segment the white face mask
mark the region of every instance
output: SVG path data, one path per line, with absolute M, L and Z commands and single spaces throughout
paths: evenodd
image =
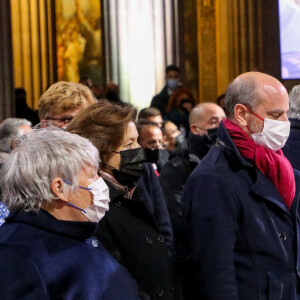
M 262 146 L 266 148 L 268 148 L 274 151 L 277 151 L 282 148 L 285 144 L 289 136 L 290 130 L 290 122 L 286 121 L 281 121 L 265 118 L 264 120 L 264 124 L 263 131 L 260 133 L 256 133 L 252 134 L 252 137 L 255 143 Z
M 89 185 L 88 186 L 93 195 L 93 204 L 82 210 L 82 212 L 90 221 L 99 223 L 98 222 L 104 217 L 106 211 L 108 211 L 109 207 L 110 198 L 109 197 L 109 189 L 102 177 L 99 177 L 96 181 Z

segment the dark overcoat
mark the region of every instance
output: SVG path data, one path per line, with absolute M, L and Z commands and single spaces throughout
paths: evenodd
M 284 148 L 282 149 L 285 155 L 289 160 L 294 169 L 300 170 L 300 120 L 294 119 L 290 119 L 291 125 L 290 134 L 288 139 Z
M 157 199 L 153 199 L 156 195 L 157 191 L 150 189 L 155 187 L 157 180 L 152 178 L 154 183 L 151 188 L 151 180 L 148 173 L 145 177 L 134 191 L 130 199 L 126 198 L 123 192 L 115 188 L 113 184 L 106 180 L 109 187 L 111 201 L 109 210 L 104 217 L 99 223 L 95 236 L 99 239 L 101 243 L 117 260 L 121 264 L 126 267 L 129 272 L 136 281 L 138 285 L 141 299 L 167 299 L 180 300 L 180 294 L 174 269 L 171 263 L 170 258 L 167 240 L 170 236 L 165 236 L 163 230 L 164 226 L 159 226 L 158 217 L 162 214 L 161 219 L 167 219 L 170 226 L 169 216 L 163 217 L 165 210 L 160 211 L 166 204 L 158 201 L 164 201 L 163 195 Z
M 218 129 L 219 145 L 213 147 L 198 167 L 194 170 L 185 187 L 182 200 L 184 211 L 188 221 L 189 241 L 193 271 L 193 275 L 195 291 L 195 299 L 226 299 L 235 300 L 276 299 L 295 300 L 300 298 L 299 289 L 300 282 L 299 244 L 299 215 L 298 211 L 299 193 L 299 173 L 295 169 L 296 194 L 290 211 L 274 185 L 253 165 L 240 155 L 223 124 Z
M 166 84 L 162 90 L 161 90 L 159 94 L 155 95 L 152 100 L 150 106 L 159 109 L 163 117 L 164 116 L 165 116 L 169 100 L 168 88 Z
M 60 221 L 42 210 L 37 214 L 29 213 L 13 215 L 7 218 L 5 223 L 0 227 L 0 299 L 7 299 L 37 300 L 44 299 L 82 299 L 97 300 L 101 299 L 110 300 L 138 299 L 136 284 L 126 270 L 115 261 L 92 235 L 97 223 L 87 222 L 80 222 Z

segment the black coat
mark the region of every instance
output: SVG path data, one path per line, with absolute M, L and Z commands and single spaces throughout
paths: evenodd
M 138 284 L 141 299 L 180 299 L 179 292 L 179 286 L 177 285 L 175 273 L 170 261 L 169 251 L 165 238 L 153 216 L 155 208 L 150 212 L 148 206 L 143 199 L 144 198 L 140 183 L 134 192 L 131 199 L 126 199 L 122 191 L 116 189 L 113 184 L 107 181 L 109 188 L 111 201 L 109 210 L 99 224 L 95 234 L 102 244 L 112 255 L 119 263 L 126 267 L 129 272 Z
M 160 174 L 159 180 L 161 184 L 165 197 L 172 225 L 173 233 L 172 256 L 172 260 L 175 264 L 176 271 L 180 280 L 184 296 L 188 299 L 193 299 L 193 291 L 190 285 L 189 271 L 190 267 L 189 262 L 189 255 L 187 235 L 188 235 L 186 218 L 184 216 L 181 201 L 182 192 L 188 178 L 196 166 L 200 163 L 202 158 L 206 155 L 212 145 L 212 143 L 208 136 L 200 136 L 190 133 L 188 138 L 183 141 L 171 155 L 170 160 L 165 165 Z
M 185 184 L 188 178 L 196 166 L 200 163 L 202 158 L 206 155 L 212 145 L 211 141 L 207 135 L 203 135 L 201 136 L 190 133 L 188 138 L 183 141 L 171 155 L 169 160 L 163 168 L 160 174 L 159 179 L 166 201 L 167 206 L 170 216 L 173 232 L 173 257 L 174 261 L 179 262 L 186 260 L 186 253 L 187 229 L 186 221 L 183 215 L 181 200 L 181 195 Z
M 290 135 L 288 139 L 284 148 L 282 149 L 285 155 L 288 159 L 293 167 L 294 168 L 298 170 L 300 170 L 300 120 L 294 119 L 290 119 L 291 125 Z
M 185 186 L 182 198 L 183 209 L 188 220 L 189 236 L 193 270 L 193 285 L 197 293 L 194 299 L 203 299 L 258 300 L 268 299 L 295 300 L 300 299 L 299 287 L 300 283 L 299 236 L 299 189 L 300 173 L 295 169 L 296 192 L 290 211 L 286 206 L 285 202 L 271 181 L 252 164 L 242 156 L 229 135 L 222 122 L 218 131 L 218 137 L 221 142 L 219 146 L 213 147 L 191 175 Z
M 158 178 L 153 169 L 152 164 L 148 163 L 145 163 L 145 168 L 144 175 L 137 181 L 137 185 L 141 191 L 140 196 L 140 200 L 144 202 L 145 205 L 155 221 L 159 230 L 164 236 L 166 242 L 169 247 L 171 245 L 173 236 L 171 222 L 163 192 L 160 184 Z
M 165 85 L 165 86 L 161 91 L 160 93 L 154 96 L 151 102 L 151 105 L 149 106 L 159 109 L 163 117 L 164 116 L 166 115 L 166 110 L 168 105 L 169 99 L 169 97 L 167 85 Z

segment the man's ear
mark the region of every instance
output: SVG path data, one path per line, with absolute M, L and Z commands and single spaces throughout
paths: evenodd
M 196 125 L 190 125 L 190 129 L 193 134 L 198 135 L 198 129 Z
M 246 107 L 244 105 L 240 104 L 236 104 L 234 109 L 235 115 L 235 121 L 239 127 L 246 127 L 248 124 L 247 119 L 247 115 L 248 111 Z
M 61 200 L 65 202 L 69 202 L 68 198 L 67 198 L 63 192 L 63 187 L 64 183 L 61 178 L 57 177 L 53 179 L 50 186 L 52 191 L 54 194 L 56 196 Z

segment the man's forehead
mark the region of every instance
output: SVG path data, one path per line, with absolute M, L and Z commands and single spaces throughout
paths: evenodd
M 148 135 L 149 136 L 153 136 L 162 135 L 161 129 L 156 126 L 145 126 L 142 130 L 142 134 Z

